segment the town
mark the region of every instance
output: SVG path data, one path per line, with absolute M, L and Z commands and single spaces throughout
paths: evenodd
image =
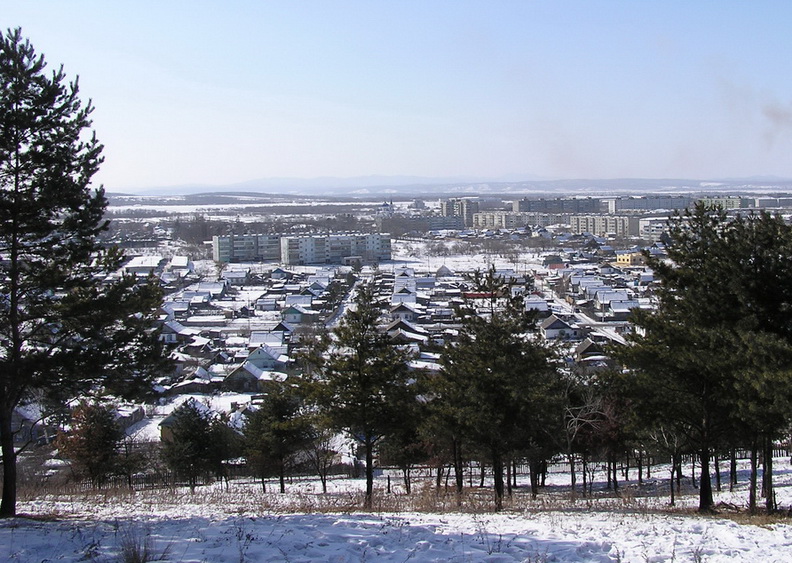
M 538 337 L 559 347 L 566 370 L 588 374 L 614 366 L 606 352 L 612 344 L 623 345 L 633 328 L 629 317 L 634 310 L 653 308 L 654 276 L 644 263 L 645 256 L 664 257 L 663 227 L 674 209 L 698 201 L 743 213 L 792 205 L 792 198 L 724 197 L 525 198 L 511 202 L 515 211 L 480 211 L 477 197 L 424 202 L 335 204 L 331 214 L 290 214 L 235 207 L 226 197 L 221 205 L 169 212 L 166 204 L 154 211 L 115 197 L 108 213 L 115 221 L 108 243 L 123 245 L 128 259 L 119 274 L 158 279 L 165 293 L 156 324 L 171 359 L 171 369 L 157 380 L 156 394 L 148 404 L 117 405 L 117 415 L 130 443 L 149 452 L 168 439 L 173 410 L 185 401 L 200 402 L 217 415 L 241 425 L 275 381 L 281 383 L 301 374 L 297 358 L 308 337 L 337 327 L 352 299 L 354 286 L 370 283 L 375 287 L 380 330 L 411 355 L 410 368 L 427 373 L 439 371 L 439 351 L 454 340 L 462 327 L 456 311 L 476 294 L 471 275 L 491 268 L 495 276 L 521 296 L 524 308 L 534 314 Z M 17 409 L 17 442 L 49 443 L 59 432 L 34 405 Z M 331 232 L 325 226 L 337 220 L 376 230 L 395 223 L 423 226 L 400 234 Z M 346 472 L 357 463 L 354 444 L 337 448 L 334 464 Z M 280 225 L 285 233 L 252 233 L 249 226 L 261 227 L 268 222 Z M 205 240 L 178 240 L 178 231 L 191 232 L 196 224 Z M 636 215 L 595 214 L 596 210 L 641 209 Z M 29 470 L 42 472 L 39 456 L 30 454 Z M 212 228 L 229 233 L 212 235 Z M 241 225 L 245 232 L 232 232 Z

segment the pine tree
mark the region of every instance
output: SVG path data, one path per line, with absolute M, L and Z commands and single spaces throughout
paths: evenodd
M 686 437 L 698 452 L 702 471 L 699 492 L 699 511 L 713 510 L 710 459 L 714 448 L 737 436 L 752 435 L 770 440 L 788 423 L 792 396 L 791 365 L 792 325 L 788 312 L 792 309 L 792 272 L 786 263 L 792 247 L 792 229 L 779 218 L 765 214 L 730 217 L 722 209 L 699 205 L 671 221 L 668 248 L 669 262 L 650 258 L 649 263 L 661 284 L 658 290 L 658 309 L 653 312 L 634 312 L 633 322 L 644 330 L 632 337 L 632 345 L 615 352 L 633 371 L 621 377 L 625 392 L 631 393 L 637 413 L 651 426 L 661 424 Z
M 62 455 L 71 461 L 79 474 L 88 478 L 94 486 L 101 487 L 109 477 L 120 469 L 119 447 L 124 435 L 116 419 L 114 409 L 101 403 L 81 401 L 72 412 L 70 428 L 69 432 L 58 437 L 57 444 Z
M 239 431 L 231 426 L 228 414 L 222 413 L 212 418 L 209 428 L 209 441 L 211 445 L 208 452 L 208 462 L 209 468 L 216 478 L 225 481 L 227 487 L 229 486 L 230 472 L 229 462 L 243 455 L 243 438 Z
M 116 249 L 104 249 L 97 238 L 108 227 L 103 215 L 107 203 L 102 189 L 91 189 L 91 179 L 101 163 L 102 146 L 90 132 L 92 106 L 79 101 L 77 81 L 67 84 L 62 69 L 47 73 L 44 60 L 16 28 L 0 37 L 0 257 L 0 438 L 3 466 L 3 488 L 0 517 L 16 514 L 16 459 L 12 421 L 14 409 L 23 402 L 35 399 L 61 401 L 100 386 L 110 393 L 130 395 L 138 391 L 150 376 L 149 364 L 162 358 L 156 335 L 149 330 L 153 309 L 159 304 L 161 293 L 154 283 L 139 285 L 132 277 L 105 283 L 108 274 L 118 271 L 124 256 Z
M 366 474 L 366 506 L 370 508 L 373 494 L 374 459 L 375 449 L 381 440 L 405 421 L 406 413 L 400 407 L 416 392 L 411 385 L 408 362 L 412 356 L 391 343 L 388 335 L 378 329 L 377 322 L 380 314 L 374 298 L 374 288 L 371 284 L 358 287 L 354 302 L 355 307 L 347 312 L 339 326 L 333 331 L 334 341 L 315 383 L 313 395 L 332 427 L 346 431 L 357 441 L 364 451 Z
M 473 295 L 484 296 L 484 307 L 477 308 L 472 301 L 458 311 L 462 322 L 462 328 L 456 341 L 446 346 L 441 356 L 442 374 L 434 386 L 433 408 L 444 414 L 439 417 L 451 421 L 457 435 L 474 447 L 486 451 L 493 469 L 496 507 L 501 508 L 504 495 L 504 467 L 512 455 L 522 451 L 535 464 L 545 460 L 559 434 L 563 411 L 561 379 L 555 365 L 553 348 L 527 336 L 534 324 L 534 313 L 526 312 L 520 294 L 512 295 L 509 283 L 497 276 L 493 268 L 486 273 L 476 272 L 473 278 Z
M 289 467 L 297 453 L 303 449 L 310 436 L 308 422 L 302 412 L 302 401 L 295 388 L 286 383 L 271 384 L 264 399 L 245 425 L 244 432 L 245 453 L 248 461 L 256 470 L 264 488 L 265 478 L 270 475 L 278 475 L 281 493 L 285 493 L 285 480 Z
M 186 480 L 193 492 L 200 477 L 208 475 L 213 470 L 212 459 L 212 450 L 215 446 L 213 440 L 211 412 L 205 407 L 190 399 L 174 410 L 170 418 L 170 438 L 163 440 L 163 456 L 170 469 L 179 477 Z

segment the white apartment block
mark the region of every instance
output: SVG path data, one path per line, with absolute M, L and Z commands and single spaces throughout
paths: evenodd
M 213 260 L 221 263 L 234 262 L 280 261 L 280 235 L 274 234 L 255 234 L 231 235 L 214 236 L 212 241 L 213 245 Z
M 482 212 L 474 213 L 472 217 L 473 221 L 472 228 L 479 229 L 515 229 L 527 226 L 542 226 L 544 227 L 555 224 L 568 224 L 568 215 L 533 212 L 521 212 L 493 211 L 491 212 Z
M 344 258 L 355 257 L 360 257 L 363 262 L 373 262 L 391 259 L 391 241 L 389 235 L 379 234 L 331 234 L 327 235 L 295 236 L 283 236 L 280 241 L 281 247 L 281 262 L 286 265 L 320 264 L 341 263 Z
M 574 233 L 590 233 L 597 236 L 603 236 L 607 234 L 614 234 L 618 236 L 638 235 L 638 218 L 624 215 L 572 215 L 569 219 L 571 231 Z
M 372 262 L 391 259 L 391 240 L 388 234 L 366 234 L 355 233 L 349 234 L 309 235 L 284 236 L 277 234 L 253 234 L 213 236 L 213 259 L 218 262 L 243 262 L 274 261 L 289 265 L 335 263 L 340 264 L 344 258 L 357 257 L 364 262 Z

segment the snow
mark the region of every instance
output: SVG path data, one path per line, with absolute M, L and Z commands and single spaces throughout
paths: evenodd
M 149 542 L 154 555 L 165 553 L 163 560 L 184 562 L 263 561 L 311 562 L 406 561 L 440 562 L 585 561 L 590 562 L 645 561 L 788 561 L 792 556 L 784 527 L 742 527 L 727 521 L 706 521 L 692 527 L 683 517 L 648 515 L 630 522 L 635 541 L 625 549 L 608 538 L 624 528 L 625 515 L 605 516 L 580 513 L 525 515 L 484 515 L 475 517 L 459 514 L 439 516 L 412 513 L 399 515 L 365 514 L 291 514 L 256 516 L 146 518 L 120 523 L 114 520 L 75 520 L 54 523 L 18 519 L 0 524 L 0 533 L 6 541 L 0 551 L 7 561 L 111 561 L 130 538 Z
M 336 478 L 329 481 L 326 495 L 316 480 L 296 480 L 287 485 L 287 494 L 279 494 L 273 481 L 265 494 L 258 483 L 234 480 L 228 490 L 218 483 L 198 488 L 195 493 L 179 489 L 48 494 L 20 502 L 20 512 L 35 516 L 0 520 L 0 560 L 19 562 L 64 561 L 123 561 L 121 550 L 132 543 L 149 549 L 150 560 L 188 563 L 237 561 L 342 562 L 375 561 L 392 562 L 595 562 L 728 561 L 787 562 L 792 560 L 792 526 L 780 518 L 775 521 L 758 518 L 754 524 L 721 516 L 701 516 L 694 513 L 695 491 L 687 486 L 675 510 L 667 507 L 667 497 L 644 496 L 634 482 L 622 483 L 622 495 L 606 494 L 599 474 L 593 499 L 569 499 L 566 474 L 560 468 L 549 474 L 549 488 L 531 501 L 523 481 L 512 504 L 500 513 L 491 512 L 491 490 L 474 488 L 463 509 L 457 509 L 452 495 L 436 495 L 430 479 L 425 479 L 409 497 L 403 494 L 397 473 L 392 475 L 393 491 L 388 495 L 384 474 L 376 478 L 375 511 L 357 512 L 365 484 L 361 479 Z M 776 460 L 779 504 L 787 507 L 792 499 L 792 471 L 787 458 Z M 716 493 L 716 502 L 743 505 L 747 496 L 743 487 L 735 492 Z M 667 487 L 665 470 L 657 468 L 643 491 Z M 407 499 L 423 500 L 443 509 L 417 512 Z M 741 484 L 747 481 L 743 465 L 740 475 Z M 401 502 L 407 508 L 395 511 Z

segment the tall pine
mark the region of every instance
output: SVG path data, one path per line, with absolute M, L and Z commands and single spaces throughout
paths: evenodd
M 131 277 L 105 283 L 108 274 L 118 271 L 124 257 L 117 250 L 103 248 L 97 237 L 108 227 L 103 215 L 107 203 L 102 189 L 91 189 L 91 180 L 102 161 L 102 147 L 90 131 L 92 106 L 79 101 L 77 81 L 68 83 L 61 68 L 48 72 L 44 60 L 16 28 L 0 36 L 0 435 L 3 467 L 3 487 L 0 517 L 16 514 L 17 482 L 17 454 L 12 421 L 15 408 L 26 401 L 47 399 L 62 400 L 101 386 L 105 391 L 127 396 L 138 392 L 149 376 L 150 362 L 157 363 L 161 357 L 156 336 L 149 330 L 152 312 L 159 302 L 159 288 L 153 284 L 138 285 Z
M 415 388 L 412 383 L 408 363 L 412 355 L 391 343 L 388 335 L 378 328 L 380 310 L 376 303 L 373 284 L 363 284 L 358 287 L 353 308 L 346 313 L 340 324 L 332 333 L 332 344 L 315 382 L 313 394 L 332 427 L 348 432 L 363 450 L 365 461 L 366 487 L 365 503 L 367 508 L 371 506 L 373 492 L 374 458 L 377 445 L 398 427 L 406 423 L 409 412 L 402 407 L 406 401 L 415 400 Z
M 701 466 L 698 510 L 711 511 L 714 505 L 710 475 L 710 459 L 714 448 L 738 438 L 771 443 L 788 422 L 792 395 L 792 320 L 792 272 L 787 263 L 792 244 L 792 229 L 780 218 L 764 213 L 730 216 L 722 209 L 699 205 L 671 220 L 667 261 L 650 258 L 649 263 L 660 282 L 657 309 L 652 312 L 635 312 L 633 320 L 642 330 L 632 337 L 632 345 L 616 352 L 632 371 L 621 376 L 624 391 L 631 394 L 637 412 L 650 424 L 670 425 L 697 449 Z
M 445 346 L 441 357 L 442 373 L 433 384 L 434 395 L 431 403 L 437 419 L 452 425 L 455 440 L 486 452 L 493 471 L 496 507 L 501 509 L 504 495 L 504 470 L 508 461 L 518 454 L 525 455 L 535 464 L 549 457 L 560 432 L 563 390 L 552 347 L 529 335 L 534 325 L 535 313 L 526 311 L 520 294 L 512 295 L 510 284 L 491 269 L 486 272 L 476 272 L 472 281 L 474 293 L 482 303 L 474 299 L 458 310 L 462 323 L 458 338 Z

